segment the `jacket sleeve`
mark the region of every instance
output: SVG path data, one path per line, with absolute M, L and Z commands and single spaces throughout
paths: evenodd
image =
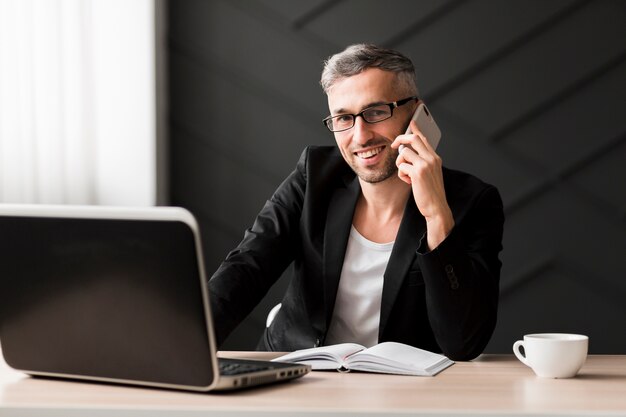
M 470 360 L 482 353 L 492 334 L 496 324 L 499 290 L 499 280 L 501 265 L 498 255 L 502 248 L 502 241 L 504 217 L 501 198 L 496 188 L 489 185 L 475 200 L 462 220 L 457 223 L 449 235 L 438 247 L 431 251 L 427 251 L 425 235 L 417 252 L 418 261 L 422 270 L 426 287 L 426 304 L 430 323 L 436 339 L 444 354 L 454 360 Z
M 306 185 L 306 175 L 305 171 L 308 149 L 305 149 L 295 169 L 282 183 L 260 211 L 251 227 L 245 231 L 244 238 L 236 248 L 231 251 L 208 282 L 209 300 L 214 320 L 213 321 L 218 347 L 242 320 L 250 313 L 293 260 L 298 238 L 298 227 Z

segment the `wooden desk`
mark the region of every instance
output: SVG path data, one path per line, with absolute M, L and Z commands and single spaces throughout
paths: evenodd
M 227 394 L 200 394 L 99 384 L 30 378 L 9 368 L 0 360 L 0 416 L 107 416 L 111 415 L 134 416 L 304 416 L 331 415 L 342 416 L 435 415 L 496 416 L 501 415 L 528 416 L 547 415 L 626 416 L 626 356 L 590 356 L 577 378 L 559 380 L 538 378 L 511 355 L 484 355 L 472 362 L 459 362 L 433 378 L 354 373 L 314 372 L 298 380 L 287 383 Z M 249 353 L 228 352 L 221 355 L 255 358 L 271 358 L 272 354 L 255 352 Z

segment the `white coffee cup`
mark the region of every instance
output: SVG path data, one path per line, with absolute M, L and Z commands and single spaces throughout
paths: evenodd
M 513 347 L 513 351 L 517 358 L 528 367 L 532 368 L 536 375 L 540 377 L 551 378 L 568 378 L 576 375 L 584 363 L 586 359 L 588 348 L 588 337 L 584 335 L 556 333 L 526 334 L 523 341 L 519 340 L 514 343 Z M 520 348 L 524 348 L 525 355 L 522 355 Z

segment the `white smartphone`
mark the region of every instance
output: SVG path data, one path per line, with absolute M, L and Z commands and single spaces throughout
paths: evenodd
M 415 120 L 421 133 L 425 136 L 432 148 L 436 150 L 441 138 L 441 132 L 434 119 L 431 113 L 424 103 L 420 103 L 417 108 L 412 117 L 412 120 Z M 409 125 L 406 134 L 412 133 Z

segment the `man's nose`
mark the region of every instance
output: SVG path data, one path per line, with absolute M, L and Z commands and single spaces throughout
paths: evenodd
M 360 117 L 356 117 L 355 122 L 353 129 L 353 141 L 359 144 L 364 144 L 368 141 L 374 137 L 373 131 L 371 129 L 371 124 L 365 121 L 361 115 Z

